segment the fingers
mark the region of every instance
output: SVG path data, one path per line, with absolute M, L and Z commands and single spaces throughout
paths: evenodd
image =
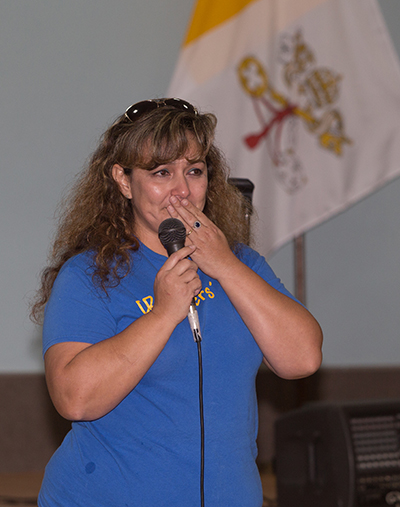
M 170 279 L 172 283 L 178 282 L 184 284 L 191 284 L 190 290 L 196 290 L 198 285 L 201 289 L 201 282 L 197 273 L 198 268 L 197 264 L 187 257 L 197 249 L 194 245 L 190 245 L 175 252 L 169 257 L 160 271 L 164 274 L 165 279 Z
M 185 225 L 188 233 L 194 229 L 196 229 L 196 224 L 200 224 L 205 226 L 209 225 L 209 220 L 202 212 L 186 199 L 181 200 L 174 196 L 171 196 L 170 200 L 170 204 L 167 209 L 172 218 L 179 218 Z
M 194 262 L 186 257 L 195 251 L 195 247 L 193 245 L 183 248 L 172 254 L 166 261 L 157 274 L 154 285 L 154 303 L 153 310 L 155 309 L 159 314 L 164 315 L 169 319 L 173 319 L 176 324 L 183 320 L 187 315 L 190 302 L 201 290 L 201 281 L 197 272 L 198 267 Z
M 198 268 L 196 264 L 192 260 L 188 259 L 182 259 L 182 260 L 172 267 L 172 268 L 165 266 L 166 270 L 166 276 L 168 276 L 168 273 L 172 273 L 176 277 L 177 277 L 184 282 L 188 282 L 194 277 L 198 277 L 197 272 Z
M 165 279 L 170 279 L 174 283 L 178 281 L 183 284 L 188 283 L 195 279 L 199 279 L 197 272 L 198 267 L 197 264 L 188 258 L 196 249 L 195 245 L 190 245 L 182 248 L 176 252 L 173 253 L 166 261 L 158 274 Z
M 192 255 L 192 253 L 196 250 L 196 246 L 192 244 L 191 245 L 185 246 L 172 254 L 171 255 L 167 260 L 164 265 L 166 269 L 171 269 L 184 259 Z
M 212 277 L 217 279 L 225 265 L 231 260 L 233 253 L 223 232 L 199 209 L 186 199 L 180 199 L 175 196 L 170 196 L 170 204 L 167 209 L 171 217 L 180 219 L 185 225 L 187 233 L 186 244 L 190 245 L 192 244 L 197 247 L 190 256 L 197 265 L 201 271 Z

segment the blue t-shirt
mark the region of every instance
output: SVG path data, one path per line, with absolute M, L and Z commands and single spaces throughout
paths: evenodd
M 109 413 L 94 421 L 72 423 L 72 428 L 47 466 L 38 502 L 39 507 L 69 506 L 96 507 L 196 507 L 200 506 L 200 431 L 198 353 L 187 318 L 176 328 L 157 359 L 136 387 Z M 256 464 L 257 408 L 255 379 L 263 354 L 218 282 L 199 271 L 203 289 L 196 298 L 201 327 L 204 392 L 205 448 L 205 506 L 210 507 L 260 507 L 262 503 L 262 488 Z M 93 284 L 90 254 L 82 254 L 72 258 L 64 265 L 55 282 L 50 299 L 46 307 L 43 334 L 43 352 L 56 343 L 71 341 L 96 343 L 120 332 L 152 307 L 154 278 L 166 259 L 143 245 L 133 254 L 132 269 L 117 287 L 109 289 L 107 294 Z M 263 258 L 249 247 L 243 247 L 239 255 L 242 261 L 278 290 L 291 297 Z

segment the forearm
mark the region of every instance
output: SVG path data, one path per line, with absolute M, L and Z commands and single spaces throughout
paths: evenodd
M 138 319 L 119 334 L 93 345 L 78 343 L 61 343 L 49 348 L 45 358 L 47 383 L 54 404 L 61 415 L 72 420 L 91 420 L 103 416 L 118 405 L 135 387 L 157 358 L 167 342 L 176 324 L 150 311 Z
M 319 325 L 312 315 L 300 304 L 273 288 L 259 276 L 236 258 L 232 256 L 226 269 L 220 271 L 219 280 L 226 293 L 252 334 L 263 353 L 265 362 L 276 374 L 284 378 L 299 378 L 307 376 L 315 372 L 320 365 L 322 358 L 321 350 L 322 340 L 322 333 Z

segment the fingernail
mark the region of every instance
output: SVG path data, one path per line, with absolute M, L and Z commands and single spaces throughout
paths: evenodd
M 171 196 L 170 198 L 170 202 L 174 204 L 177 202 L 177 198 L 175 196 Z
M 188 200 L 187 199 L 183 199 L 181 202 L 182 205 L 187 206 L 188 204 Z

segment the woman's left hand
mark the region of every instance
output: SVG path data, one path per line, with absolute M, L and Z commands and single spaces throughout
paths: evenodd
M 197 248 L 191 257 L 201 270 L 209 276 L 213 278 L 218 279 L 223 270 L 229 269 L 230 263 L 235 263 L 236 259 L 230 248 L 227 240 L 222 231 L 197 208 L 186 199 L 180 199 L 172 195 L 168 211 L 172 218 L 178 218 L 184 223 L 187 232 L 186 245 L 194 244 Z

